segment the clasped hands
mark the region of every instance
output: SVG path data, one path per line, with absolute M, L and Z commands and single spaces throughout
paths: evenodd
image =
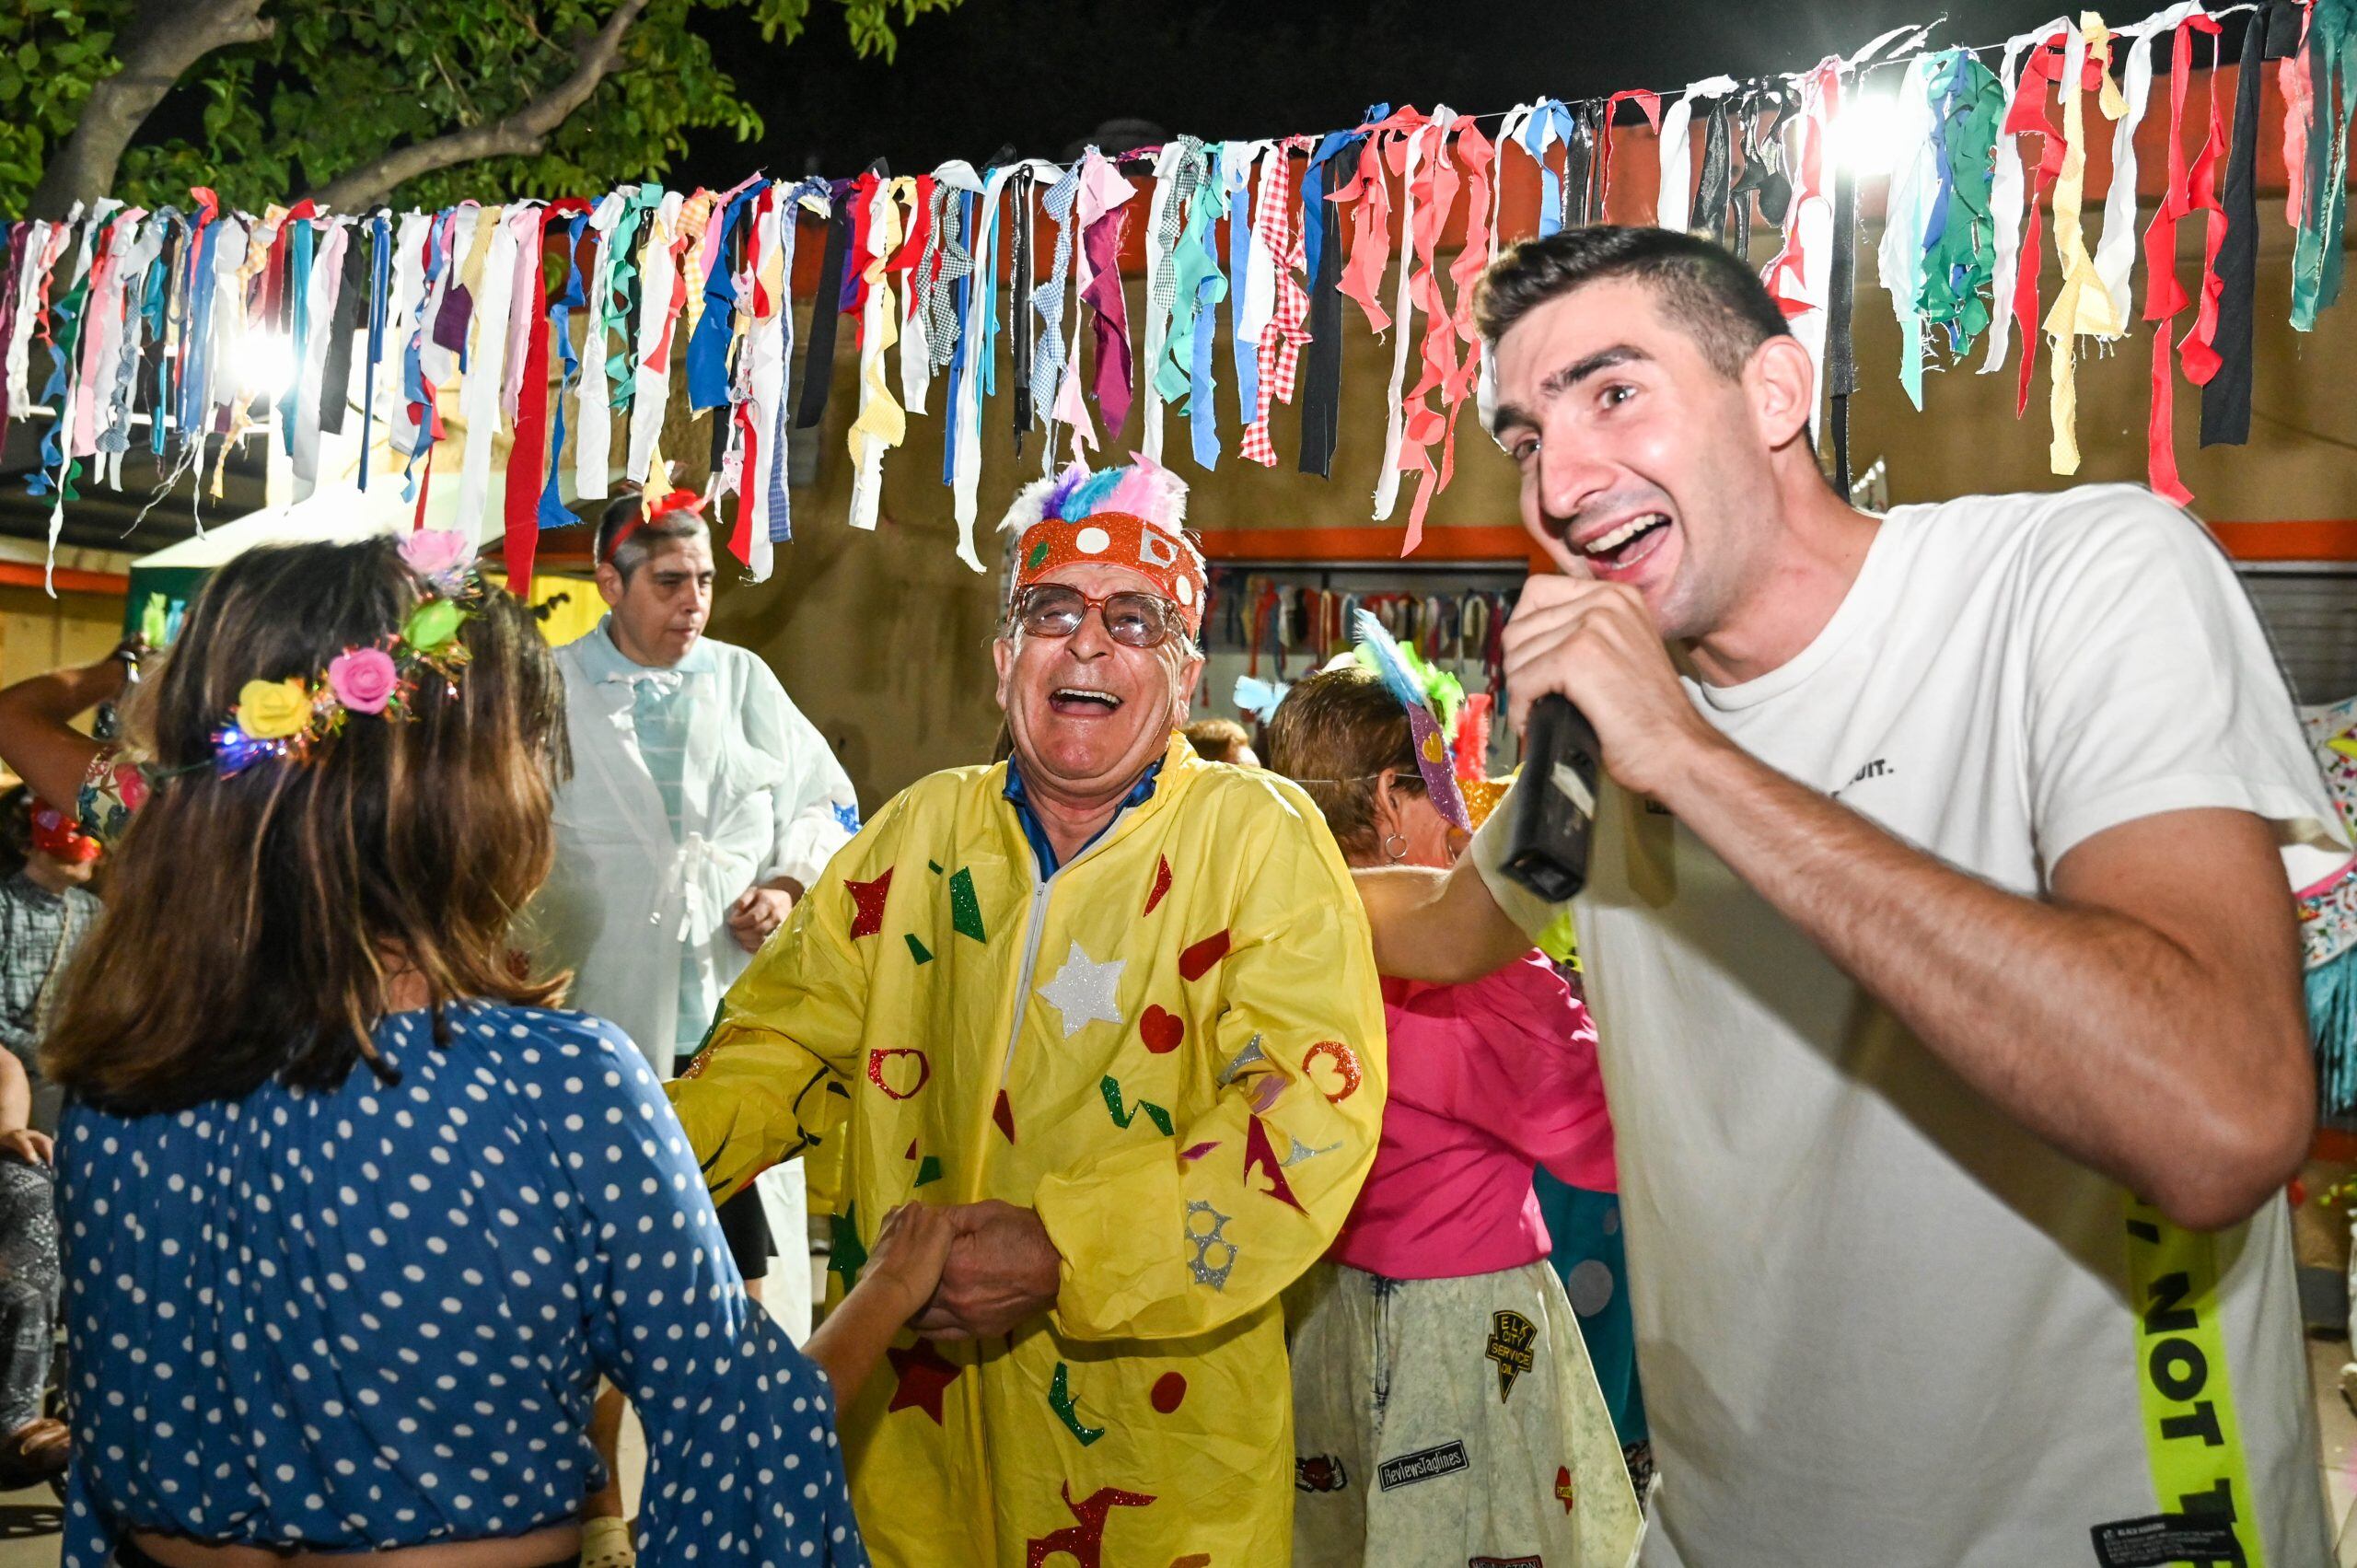
M 1036 1212 L 1002 1202 L 935 1206 L 919 1217 L 915 1203 L 888 1214 L 866 1267 L 908 1274 L 913 1306 L 909 1326 L 922 1335 L 943 1341 L 1001 1336 L 1052 1307 L 1060 1289 L 1062 1260 Z M 939 1235 L 945 1227 L 949 1233 L 946 1249 L 929 1284 L 930 1268 L 919 1268 L 916 1255 L 938 1255 Z M 904 1262 L 898 1255 L 904 1249 L 913 1254 Z

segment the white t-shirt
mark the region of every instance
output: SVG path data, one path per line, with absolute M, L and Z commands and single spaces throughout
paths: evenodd
M 1587 887 L 1574 908 L 1617 1136 L 1639 1358 L 1664 1486 L 1644 1568 L 2101 1568 L 2179 1560 L 2154 1552 L 2191 1494 L 2223 1482 L 2273 1568 L 2307 1568 L 2331 1561 L 2283 1202 L 2215 1238 L 2176 1232 L 2113 1183 L 2059 1154 L 1979 1098 L 1675 819 L 1615 789 L 1601 803 Z M 2266 637 L 2222 554 L 2194 522 L 2136 486 L 2104 486 L 1897 508 L 1883 523 L 1855 584 L 1818 638 L 1782 668 L 1732 689 L 1689 684 L 1699 710 L 1747 751 L 1933 854 L 2012 891 L 2036 897 L 2064 852 L 2107 827 L 2195 806 L 2246 809 L 2276 823 L 2294 885 L 2311 883 L 2348 855 Z

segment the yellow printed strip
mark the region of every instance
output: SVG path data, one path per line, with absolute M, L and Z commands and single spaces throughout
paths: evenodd
M 2217 1255 L 2213 1237 L 2176 1227 L 2149 1205 L 2131 1196 L 2127 1203 L 2126 1230 L 2131 1307 L 2137 1312 L 2137 1366 L 2149 1464 L 2162 1510 L 2230 1520 L 2247 1568 L 2266 1568 L 2265 1550 L 2253 1503 L 2219 1318 Z

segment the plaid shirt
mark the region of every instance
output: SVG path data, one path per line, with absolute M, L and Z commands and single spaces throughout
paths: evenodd
M 0 1042 L 23 1062 L 37 1085 L 40 1081 L 35 1063 L 41 1031 L 43 991 L 75 943 L 87 932 L 100 910 L 99 900 L 84 889 L 71 887 L 62 895 L 47 891 L 21 872 L 0 883 Z

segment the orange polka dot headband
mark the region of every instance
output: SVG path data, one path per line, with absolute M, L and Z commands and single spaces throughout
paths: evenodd
M 1187 493 L 1183 480 L 1142 456 L 1130 465 L 1094 472 L 1075 463 L 1052 479 L 1039 481 L 1020 493 L 1000 528 L 1019 533 L 1015 589 L 1049 578 L 1063 567 L 1088 563 L 1120 566 L 1141 574 L 1179 609 L 1190 635 L 1199 635 L 1207 599 L 1207 572 L 1203 557 L 1183 528 Z

